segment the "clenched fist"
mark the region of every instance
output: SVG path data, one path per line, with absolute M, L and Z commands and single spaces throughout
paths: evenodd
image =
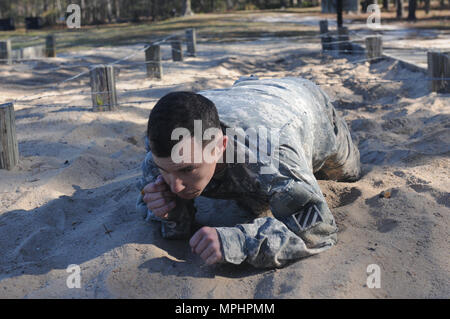
M 167 218 L 168 214 L 176 205 L 175 201 L 176 195 L 171 192 L 168 185 L 165 182 L 161 175 L 159 175 L 156 180 L 156 181 L 145 186 L 142 192 L 143 194 L 143 201 L 147 204 L 147 208 L 153 212 L 155 216 L 162 218 Z
M 221 251 L 221 246 L 219 236 L 215 228 L 204 226 L 194 234 L 190 240 L 189 243 L 193 252 L 197 254 L 209 265 L 222 261 L 223 257 Z

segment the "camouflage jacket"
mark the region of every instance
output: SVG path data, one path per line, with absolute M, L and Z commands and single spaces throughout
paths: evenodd
M 233 145 L 233 153 L 245 150 L 245 162 L 236 160 L 232 163 L 226 163 L 226 168 L 213 177 L 198 199 L 189 201 L 179 200 L 174 211 L 191 211 L 201 198 L 233 201 L 233 209 L 222 209 L 223 205 L 209 206 L 218 208 L 208 212 L 197 211 L 198 221 L 207 219 L 209 226 L 215 226 L 220 237 L 224 261 L 235 264 L 245 261 L 257 267 L 280 267 L 290 261 L 316 254 L 333 246 L 337 240 L 337 227 L 315 177 L 315 173 L 327 178 L 338 180 L 356 180 L 360 173 L 359 151 L 352 141 L 350 133 L 344 120 L 338 116 L 327 95 L 310 81 L 299 78 L 277 79 L 249 79 L 237 82 L 230 88 L 197 92 L 214 102 L 218 110 L 223 130 L 230 138 L 227 148 Z M 143 177 L 138 186 L 140 190 L 160 173 L 152 160 L 152 155 L 149 151 L 143 163 Z M 254 128 L 258 139 L 263 132 L 266 151 L 271 156 L 263 156 L 251 146 L 255 139 L 249 139 L 248 128 Z M 149 219 L 158 219 L 147 209 L 139 194 L 136 207 Z M 192 213 L 178 213 L 190 219 L 196 214 Z M 242 128 L 231 133 L 226 128 Z M 266 128 L 265 133 L 256 128 Z M 160 220 L 163 224 L 168 222 Z

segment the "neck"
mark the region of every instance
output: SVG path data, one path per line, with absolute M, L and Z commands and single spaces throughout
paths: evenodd
M 222 162 L 221 163 L 217 163 L 215 169 L 214 175 L 215 175 L 221 172 L 225 169 L 227 165 L 226 164 L 226 152 L 223 152 L 222 158 Z
M 226 164 L 224 163 L 217 163 L 216 166 L 214 174 L 215 175 L 221 172 L 226 168 Z

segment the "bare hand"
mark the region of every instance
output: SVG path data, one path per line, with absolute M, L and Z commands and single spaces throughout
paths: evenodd
M 215 228 L 204 226 L 194 234 L 190 240 L 189 243 L 193 252 L 197 254 L 209 265 L 222 261 L 223 257 L 221 251 L 221 246 L 219 237 L 216 229 Z
M 159 175 L 155 182 L 147 184 L 142 191 L 143 195 L 143 201 L 147 204 L 147 208 L 153 212 L 155 216 L 162 218 L 167 218 L 169 212 L 176 206 L 175 199 L 176 195 L 171 192 L 168 185 L 165 182 L 161 175 Z

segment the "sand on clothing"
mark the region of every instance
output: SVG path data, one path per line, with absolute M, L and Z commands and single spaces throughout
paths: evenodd
M 351 62 L 365 57 L 358 56 L 340 57 L 321 56 L 319 42 L 284 39 L 280 38 L 234 43 L 198 43 L 198 57 L 186 58 L 185 62 L 171 62 L 169 46 L 163 47 L 164 80 L 147 80 L 144 65 L 132 64 L 143 59 L 143 52 L 120 64 L 117 85 L 121 105 L 119 110 L 106 113 L 92 113 L 88 77 L 84 75 L 38 95 L 35 87 L 61 81 L 87 69 L 82 64 L 109 63 L 139 50 L 142 46 L 72 52 L 73 56 L 84 55 L 82 60 L 70 60 L 70 53 L 52 63 L 47 60 L 0 67 L 0 103 L 15 100 L 16 121 L 21 163 L 12 171 L 0 170 L 0 298 L 307 298 L 316 297 L 381 298 L 430 297 L 444 298 L 450 295 L 449 204 L 450 95 L 429 93 L 424 74 L 403 69 L 396 61 L 382 61 L 374 64 Z M 200 90 L 230 86 L 239 76 L 251 74 L 264 77 L 303 76 L 316 82 L 333 98 L 340 113 L 346 119 L 361 153 L 363 177 L 355 183 L 319 182 L 340 228 L 337 246 L 322 254 L 295 262 L 282 269 L 263 270 L 244 265 L 204 266 L 199 257 L 192 254 L 186 241 L 167 241 L 162 239 L 156 226 L 145 222 L 135 211 L 136 183 L 141 173 L 140 165 L 145 155 L 144 138 L 148 116 L 157 99 L 172 90 Z M 367 288 L 367 266 L 377 264 L 381 271 L 381 289 Z M 66 282 L 69 274 L 66 270 L 73 263 L 81 268 L 81 288 L 68 289 Z M 57 68 L 63 62 L 74 67 L 60 68 L 46 74 L 48 67 Z

